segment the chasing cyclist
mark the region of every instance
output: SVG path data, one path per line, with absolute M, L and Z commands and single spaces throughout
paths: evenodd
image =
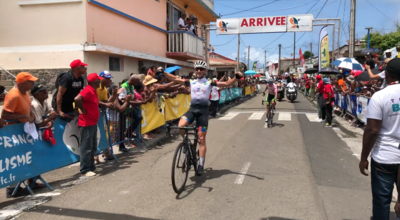
M 240 80 L 243 76 L 243 74 L 239 72 L 235 73 L 236 77 L 226 82 L 209 82 L 205 77 L 207 65 L 204 61 L 196 61 L 194 65 L 196 75 L 197 79 L 190 82 L 190 87 L 191 97 L 191 104 L 190 108 L 180 120 L 179 123 L 179 127 L 184 127 L 196 121 L 196 127 L 198 127 L 199 143 L 199 157 L 200 157 L 198 169 L 197 176 L 201 176 L 204 171 L 204 164 L 206 153 L 206 137 L 208 125 L 208 119 L 209 97 L 211 93 L 213 86 L 223 87 L 227 87 L 231 86 L 235 83 L 237 79 Z M 164 72 L 164 76 L 169 80 L 177 83 L 184 84 L 188 84 L 189 82 L 187 80 L 178 78 L 171 74 Z M 184 136 L 184 130 L 180 130 L 181 135 Z
M 270 78 L 267 80 L 267 84 L 265 89 L 263 93 L 263 96 L 265 96 L 265 93 L 268 89 L 268 93 L 265 100 L 267 109 L 266 116 L 266 121 L 267 123 L 270 116 L 269 113 L 270 112 L 269 105 L 270 101 L 274 110 L 275 110 L 277 93 L 278 93 L 277 86 L 272 78 Z

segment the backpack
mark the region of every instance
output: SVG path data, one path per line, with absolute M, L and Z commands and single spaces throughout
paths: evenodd
M 59 83 L 60 78 L 66 74 L 70 73 L 71 78 L 73 81 L 73 77 L 74 77 L 72 73 L 70 72 L 65 72 L 60 74 L 59 74 L 56 79 L 55 86 L 56 91 L 53 96 L 52 102 L 51 106 L 52 104 L 53 109 L 57 112 L 57 97 L 58 93 Z

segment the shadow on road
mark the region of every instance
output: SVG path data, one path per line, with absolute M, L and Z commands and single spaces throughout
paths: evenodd
M 294 219 L 288 218 L 276 217 L 272 216 L 272 217 L 261 218 L 261 220 L 296 220 Z
M 273 127 L 277 127 L 281 128 L 285 126 L 284 124 L 275 123 L 274 122 Z
M 152 218 L 149 218 L 141 217 L 125 214 L 112 213 L 104 212 L 92 211 L 86 210 L 72 209 L 61 207 L 41 206 L 40 208 L 34 209 L 25 212 L 30 213 L 44 213 L 44 212 L 48 215 L 62 216 L 79 218 L 86 219 L 93 219 L 108 220 L 112 219 L 125 220 L 156 220 Z
M 223 170 L 215 170 L 212 168 L 207 168 L 201 177 L 194 176 L 190 177 L 190 180 L 195 183 L 186 186 L 185 190 L 180 194 L 176 196 L 176 199 L 183 199 L 190 195 L 195 189 L 200 188 L 204 188 L 208 189 L 208 192 L 214 191 L 212 187 L 202 186 L 205 182 L 210 180 L 219 178 L 226 175 L 230 175 L 232 174 L 237 175 L 242 173 L 240 173 L 225 169 Z M 256 176 L 249 174 L 242 174 L 245 175 L 245 176 L 255 178 L 259 180 L 264 180 L 264 178 Z

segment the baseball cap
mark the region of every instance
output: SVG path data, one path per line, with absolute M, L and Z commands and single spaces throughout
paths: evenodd
M 56 143 L 56 139 L 55 141 L 54 135 L 51 129 L 46 129 L 43 134 L 43 139 L 46 141 L 51 141 L 51 142 L 54 146 Z
M 392 74 L 400 74 L 400 58 L 395 58 L 391 60 L 386 67 L 386 71 Z
M 373 55 L 369 52 L 365 55 L 367 56 L 371 56 Z
M 30 74 L 31 73 L 25 72 L 21 72 L 16 76 L 16 80 L 17 84 L 19 84 L 23 83 L 27 81 L 36 81 L 39 79 L 35 77 Z
M 323 82 L 327 84 L 331 83 L 330 82 L 330 79 L 328 78 L 323 78 Z
M 31 89 L 31 94 L 33 95 L 38 92 L 41 91 L 48 89 L 44 86 L 38 83 L 35 83 L 32 90 Z
M 317 75 L 315 78 L 318 80 L 322 79 L 321 78 L 321 75 Z
M 89 83 L 97 80 L 101 80 L 104 79 L 96 74 L 98 73 L 92 73 L 88 75 L 87 78 L 87 79 Z
M 72 61 L 70 65 L 71 68 L 76 68 L 80 66 L 87 66 L 87 64 L 82 62 L 80 59 L 79 59 Z
M 113 77 L 110 72 L 105 70 L 106 71 L 102 71 L 99 75 L 100 77 L 105 78 L 113 78 Z

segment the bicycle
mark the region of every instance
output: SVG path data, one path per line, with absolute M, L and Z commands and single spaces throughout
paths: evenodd
M 179 195 L 184 189 L 187 181 L 188 175 L 192 165 L 193 165 L 195 173 L 197 173 L 197 166 L 199 159 L 199 154 L 198 150 L 196 151 L 197 146 L 199 138 L 198 136 L 198 132 L 196 127 L 187 127 L 169 126 L 167 132 L 169 135 L 171 129 L 182 129 L 186 131 L 184 135 L 183 140 L 178 146 L 175 151 L 173 159 L 171 174 L 171 178 L 173 189 Z M 193 145 L 189 138 L 189 134 L 194 134 Z M 183 177 L 179 178 L 179 174 L 183 175 Z
M 269 102 L 269 111 L 267 114 L 266 117 L 268 117 L 268 121 L 268 125 L 267 123 L 268 128 L 271 128 L 273 125 L 273 117 L 275 113 L 275 111 L 272 107 L 272 102 L 273 101 Z M 263 106 L 265 101 L 263 99 L 262 104 Z M 269 118 L 268 115 L 268 114 L 269 112 Z

